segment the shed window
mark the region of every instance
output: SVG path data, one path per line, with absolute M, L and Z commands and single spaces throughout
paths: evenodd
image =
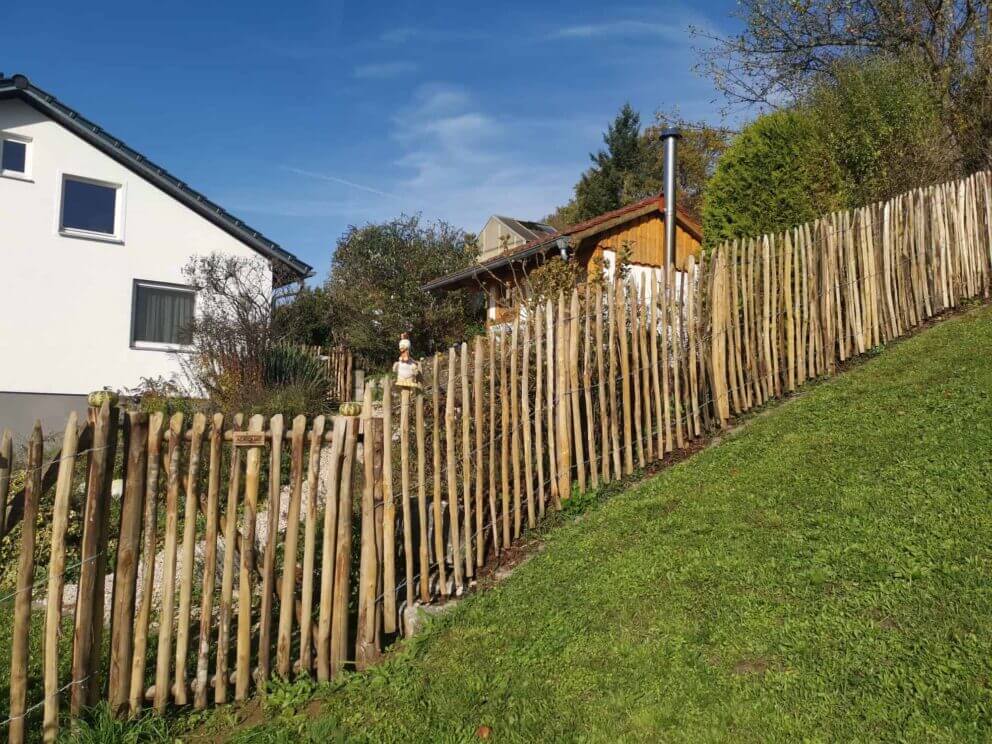
M 132 344 L 137 347 L 156 348 L 188 346 L 191 342 L 191 324 L 193 319 L 196 294 L 194 288 L 181 286 L 139 281 L 135 282 L 132 327 Z
M 120 196 L 121 186 L 67 176 L 63 180 L 61 227 L 62 232 L 120 238 Z

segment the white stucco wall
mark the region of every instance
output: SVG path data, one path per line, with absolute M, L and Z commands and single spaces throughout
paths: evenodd
M 649 297 L 653 294 L 655 282 L 663 278 L 662 268 L 638 264 L 629 266 L 629 281 L 640 290 L 643 281 L 646 296 Z M 607 280 L 612 280 L 614 274 L 616 259 L 615 251 L 608 249 L 603 249 L 603 263 Z M 675 278 L 675 285 L 676 291 L 680 291 L 685 272 L 676 269 Z
M 142 377 L 170 376 L 179 370 L 174 356 L 166 351 L 131 349 L 132 293 L 135 279 L 184 284 L 181 270 L 191 256 L 218 253 L 258 258 L 257 253 L 21 101 L 0 101 L 0 132 L 30 138 L 30 182 L 0 176 L 0 392 L 81 394 L 107 386 L 115 388 L 135 387 Z M 124 239 L 119 243 L 63 236 L 58 232 L 62 173 L 124 185 Z

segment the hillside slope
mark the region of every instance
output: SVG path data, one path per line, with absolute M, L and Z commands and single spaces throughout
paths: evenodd
M 350 679 L 327 697 L 313 720 L 276 721 L 238 735 L 256 741 L 343 736 L 374 741 L 473 741 L 479 726 L 491 727 L 491 741 L 601 741 L 988 740 L 992 730 L 992 311 L 986 307 L 943 323 L 762 417 L 723 442 L 620 495 L 549 536 L 547 548 L 498 588 L 471 598 L 379 669 Z

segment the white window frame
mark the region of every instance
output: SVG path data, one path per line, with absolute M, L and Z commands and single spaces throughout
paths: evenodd
M 132 285 L 132 295 L 130 329 L 130 348 L 137 350 L 165 351 L 167 352 L 188 351 L 193 348 L 192 344 L 174 344 L 139 340 L 135 339 L 136 331 L 136 318 L 137 302 L 139 287 L 170 290 L 188 293 L 193 295 L 193 318 L 197 314 L 197 290 L 194 286 L 159 281 L 134 279 Z
M 122 183 L 101 180 L 69 173 L 60 172 L 58 182 L 59 186 L 56 230 L 61 236 L 124 244 L 126 201 L 126 186 Z M 85 230 L 64 226 L 63 221 L 66 182 L 70 180 L 110 188 L 115 190 L 114 234 Z
M 2 149 L 6 141 L 16 142 L 25 145 L 25 168 L 23 172 L 7 170 L 0 168 L 0 177 L 32 182 L 32 155 L 33 147 L 31 138 L 7 132 L 0 131 L 0 163 L 2 163 Z

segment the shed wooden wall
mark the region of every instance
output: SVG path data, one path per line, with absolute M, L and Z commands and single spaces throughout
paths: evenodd
M 630 261 L 635 264 L 660 267 L 663 263 L 664 251 L 664 219 L 656 212 L 645 215 L 613 228 L 588 240 L 590 245 L 580 247 L 580 257 L 588 256 L 592 260 L 599 257 L 604 249 L 619 251 L 625 242 L 629 242 L 631 252 Z M 700 243 L 680 226 L 676 225 L 676 261 L 679 268 L 684 270 L 689 255 L 699 256 L 701 249 Z

